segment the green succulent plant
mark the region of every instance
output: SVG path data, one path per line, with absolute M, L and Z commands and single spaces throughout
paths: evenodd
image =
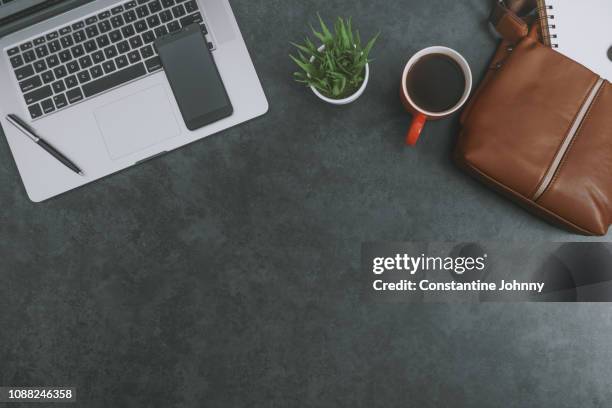
M 358 90 L 365 78 L 365 68 L 369 61 L 369 55 L 379 35 L 374 36 L 363 48 L 358 30 L 353 31 L 351 18 L 345 19 L 338 17 L 334 25 L 334 34 L 330 31 L 319 14 L 320 32 L 311 26 L 313 34 L 325 47 L 320 51 L 310 38 L 306 38 L 303 44 L 292 43 L 297 49 L 297 56 L 289 55 L 301 70 L 293 74 L 296 81 L 313 87 L 325 96 L 334 99 L 340 99 L 350 96 Z

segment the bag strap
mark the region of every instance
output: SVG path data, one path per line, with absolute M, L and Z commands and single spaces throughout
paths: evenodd
M 489 20 L 500 35 L 507 41 L 515 43 L 529 34 L 529 28 L 530 24 L 534 19 L 534 13 L 538 8 L 538 0 L 496 0 L 494 7 L 490 15 Z

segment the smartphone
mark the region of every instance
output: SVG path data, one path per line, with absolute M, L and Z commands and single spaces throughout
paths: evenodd
M 175 34 L 161 37 L 154 42 L 163 67 L 177 102 L 186 126 L 190 130 L 195 130 L 226 117 L 230 116 L 234 111 L 206 40 L 198 24 L 191 24 Z

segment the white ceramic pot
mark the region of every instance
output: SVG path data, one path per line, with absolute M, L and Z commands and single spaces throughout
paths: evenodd
M 325 96 L 312 86 L 310 88 L 315 95 L 322 100 L 330 104 L 339 105 L 346 105 L 351 103 L 357 100 L 364 92 L 367 86 L 369 79 L 369 62 L 365 67 L 365 75 L 363 83 L 357 91 L 351 95 L 345 98 L 341 99 L 336 99 L 330 98 Z M 326 47 L 323 45 L 318 48 L 319 51 L 321 51 Z M 310 59 L 311 63 L 314 59 L 314 56 Z

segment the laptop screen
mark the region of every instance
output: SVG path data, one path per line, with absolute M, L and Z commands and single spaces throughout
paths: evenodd
M 4 35 L 18 30 L 73 8 L 94 0 L 0 0 L 0 37 Z
M 50 0 L 0 0 L 0 21 L 8 18 L 15 17 L 20 14 L 26 14 L 27 11 L 35 7 L 40 7 L 44 3 L 48 3 Z

